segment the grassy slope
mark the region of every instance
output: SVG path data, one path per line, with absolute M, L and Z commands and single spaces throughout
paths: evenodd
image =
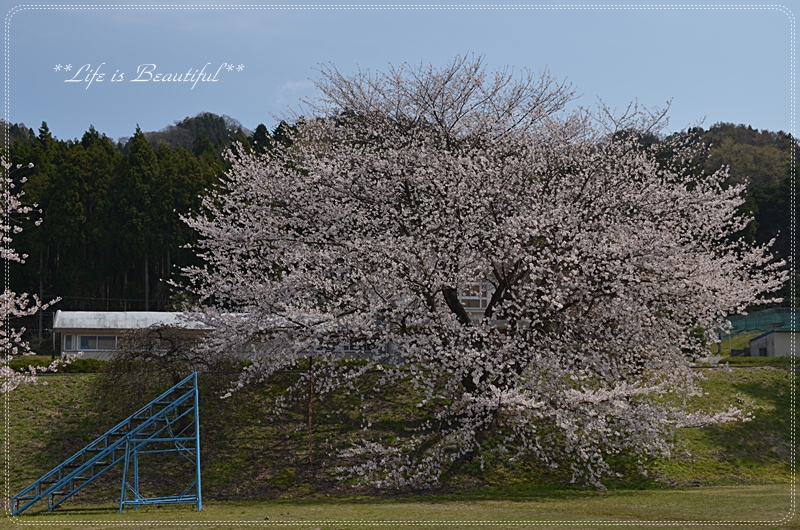
M 201 400 L 201 420 L 203 443 L 203 487 L 205 500 L 281 499 L 302 496 L 350 495 L 358 491 L 334 478 L 329 470 L 337 463 L 332 451 L 378 431 L 388 432 L 398 427 L 394 419 L 413 413 L 413 403 L 399 390 L 387 392 L 386 401 L 369 413 L 376 420 L 370 432 L 361 431 L 361 420 L 348 403 L 348 396 L 327 396 L 318 402 L 315 417 L 313 464 L 308 463 L 308 442 L 303 405 L 273 421 L 274 401 L 268 390 L 253 388 L 237 393 L 229 401 L 217 398 L 227 380 L 223 376 L 204 376 Z M 791 479 L 789 460 L 791 448 L 791 374 L 783 368 L 736 368 L 728 372 L 717 369 L 704 370 L 706 394 L 697 405 L 721 409 L 733 404 L 753 412 L 754 421 L 681 431 L 671 460 L 652 463 L 648 479 L 631 474 L 609 487 L 658 489 L 670 486 L 788 483 Z M 122 386 L 98 388 L 98 376 L 73 374 L 42 377 L 49 384 L 20 388 L 9 395 L 10 457 L 4 467 L 10 474 L 9 490 L 13 494 L 103 432 L 159 392 L 158 385 L 135 392 Z M 448 477 L 440 493 L 473 487 L 484 493 L 518 491 L 550 491 L 570 486 L 566 475 L 545 471 L 533 462 L 512 465 L 500 460 L 492 460 L 481 470 L 477 462 L 468 462 Z M 142 481 L 147 494 L 181 492 L 188 469 L 177 460 L 142 461 Z M 113 503 L 118 498 L 120 474 L 117 470 L 76 496 L 75 503 Z M 5 489 L 5 476 L 0 483 Z
M 732 406 L 751 412 L 753 417 L 751 421 L 724 424 L 697 429 L 683 429 L 673 451 L 673 458 L 653 465 L 655 472 L 665 483 L 675 485 L 737 484 L 750 483 L 787 482 L 791 480 L 790 458 L 793 446 L 792 405 L 792 373 L 784 368 L 732 368 L 730 374 L 718 369 L 701 372 L 708 378 L 703 384 L 706 395 L 696 401 L 697 408 L 722 409 Z M 795 427 L 798 414 L 795 409 Z
M 718 354 L 721 347 L 721 354 L 726 356 L 730 354 L 731 349 L 736 350 L 742 350 L 748 348 L 750 340 L 762 334 L 764 331 L 744 331 L 729 337 L 723 334 L 720 343 L 718 344 L 709 345 L 709 350 L 714 354 Z

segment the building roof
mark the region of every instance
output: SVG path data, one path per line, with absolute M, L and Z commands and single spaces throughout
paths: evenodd
M 771 330 L 757 336 L 753 338 L 748 342 L 752 343 L 754 341 L 758 340 L 767 336 L 774 333 L 798 333 L 797 331 L 793 331 L 790 329 L 774 329 L 776 330 Z
M 111 312 L 89 311 L 64 311 L 58 310 L 54 316 L 53 331 L 60 332 L 67 330 L 121 330 L 146 328 L 155 325 L 171 325 L 183 327 L 189 329 L 211 329 L 205 324 L 194 321 L 186 322 L 180 318 L 181 312 L 167 312 L 123 311 Z

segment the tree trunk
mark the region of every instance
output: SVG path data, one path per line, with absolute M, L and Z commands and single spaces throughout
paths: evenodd
M 40 250 L 39 255 L 39 299 L 43 301 L 43 254 Z M 43 338 L 43 311 L 39 310 L 38 313 L 39 321 L 38 340 L 41 342 Z
M 313 410 L 313 372 L 312 368 L 313 358 L 309 356 L 309 389 L 308 412 L 308 454 L 309 464 L 312 465 L 313 436 L 312 422 Z
M 167 282 L 171 279 L 171 273 L 170 275 L 171 267 L 170 263 L 171 261 L 170 251 L 169 248 L 166 251 L 166 269 L 164 277 Z
M 59 280 L 60 253 L 60 245 L 57 245 L 56 249 L 55 264 L 54 262 L 53 272 L 54 274 L 53 279 L 56 284 L 60 283 Z M 56 292 L 58 292 L 58 287 L 56 287 Z
M 458 297 L 458 291 L 454 288 L 447 287 L 442 289 L 442 291 L 445 301 L 450 309 L 457 317 L 461 324 L 467 326 L 471 325 L 471 320 L 468 314 L 464 308 Z
M 144 281 L 145 307 L 145 311 L 149 311 L 149 285 L 148 262 L 148 257 L 145 252 L 144 259 Z

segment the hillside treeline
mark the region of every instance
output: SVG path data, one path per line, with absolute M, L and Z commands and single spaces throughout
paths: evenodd
M 276 142 L 287 142 L 288 124 L 282 123 L 271 132 L 262 123 L 251 133 L 232 118 L 203 113 L 155 132 L 142 132 L 138 127 L 132 137 L 115 141 L 91 127 L 79 140 L 59 140 L 53 136 L 44 122 L 36 132 L 20 123 L 1 128 L 9 137 L 9 159 L 16 164 L 34 163 L 33 169 L 22 167 L 13 174 L 16 180 L 24 179 L 25 202 L 38 204 L 42 213 L 20 222 L 25 230 L 15 237 L 14 248 L 28 255 L 26 266 L 11 266 L 10 287 L 17 292 L 37 293 L 42 299 L 63 298 L 53 309 L 76 310 L 163 310 L 172 308 L 180 298 L 166 282 L 179 279 L 179 268 L 194 263 L 193 252 L 185 247 L 197 237 L 178 217 L 198 209 L 201 197 L 214 186 L 228 166 L 222 155 L 232 144 L 241 143 L 244 149 L 263 152 Z M 792 144 L 796 141 L 787 133 L 756 130 L 748 126 L 719 123 L 706 130 L 699 128 L 689 131 L 711 145 L 707 156 L 695 162 L 699 168 L 712 171 L 723 165 L 730 166 L 729 183 L 747 182 L 747 201 L 743 208 L 755 218 L 742 235 L 751 242 L 764 243 L 777 237 L 774 249 L 781 258 L 790 257 L 790 216 L 792 205 L 797 206 L 792 194 Z M 35 218 L 41 218 L 41 226 L 34 227 Z M 788 284 L 783 295 L 789 296 Z
M 22 124 L 11 125 L 7 130 L 10 136 L 9 160 L 23 166 L 12 174 L 25 191 L 24 202 L 39 205 L 41 212 L 19 222 L 24 230 L 14 238 L 15 249 L 28 255 L 25 266 L 11 265 L 10 286 L 16 292 L 36 293 L 44 300 L 62 297 L 53 309 L 74 310 L 167 310 L 176 302 L 166 280 L 178 278 L 180 267 L 193 263 L 193 252 L 183 247 L 195 240 L 195 235 L 178 217 L 199 209 L 201 199 L 228 167 L 222 155 L 233 144 L 262 151 L 283 137 L 286 125 L 280 125 L 272 135 L 262 124 L 252 133 L 232 119 L 205 112 L 156 132 L 144 132 L 137 128 L 133 136 L 116 142 L 92 127 L 79 139 L 63 141 L 54 137 L 44 122 L 36 133 Z M 24 167 L 31 161 L 34 168 Z
M 798 272 L 792 263 L 792 216 L 796 221 L 798 212 L 797 190 L 795 180 L 798 170 L 796 151 L 798 144 L 796 139 L 784 132 L 758 131 L 749 126 L 719 123 L 706 130 L 696 129 L 704 143 L 711 146 L 706 156 L 700 162 L 706 171 L 714 171 L 725 165 L 729 168 L 729 185 L 746 183 L 745 202 L 740 209 L 754 218 L 742 235 L 748 242 L 763 245 L 774 239 L 772 250 L 776 257 L 790 263 L 796 281 Z M 791 282 L 787 282 L 777 295 L 784 299 L 780 306 L 797 306 L 797 298 L 792 299 Z

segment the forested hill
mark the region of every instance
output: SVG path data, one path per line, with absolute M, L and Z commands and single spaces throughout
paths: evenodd
M 707 171 L 715 171 L 724 165 L 729 167 L 729 179 L 731 183 L 748 183 L 748 201 L 744 208 L 756 218 L 749 228 L 747 236 L 762 245 L 777 236 L 775 251 L 783 258 L 789 258 L 791 233 L 790 218 L 792 203 L 796 209 L 797 201 L 792 199 L 792 144 L 797 141 L 784 132 L 759 131 L 747 126 L 720 123 L 701 133 L 702 140 L 711 146 L 707 158 L 702 162 Z
M 201 196 L 208 191 L 227 168 L 221 154 L 236 141 L 246 149 L 262 152 L 277 142 L 287 142 L 288 124 L 282 123 L 271 132 L 262 123 L 252 132 L 230 117 L 203 113 L 150 133 L 137 129 L 132 137 L 115 141 L 91 127 L 80 140 L 55 139 L 44 122 L 36 133 L 21 123 L 0 128 L 3 135 L 10 135 L 10 160 L 15 164 L 35 163 L 32 170 L 24 167 L 14 173 L 15 179 L 27 178 L 24 188 L 26 202 L 40 204 L 42 224 L 34 228 L 34 217 L 21 223 L 25 230 L 15 237 L 14 248 L 29 256 L 25 266 L 12 266 L 10 287 L 17 292 L 37 293 L 42 299 L 63 298 L 53 309 L 86 310 L 169 310 L 179 295 L 174 295 L 165 280 L 179 278 L 178 268 L 194 262 L 192 251 L 182 248 L 197 237 L 178 218 L 198 208 Z M 757 131 L 748 126 L 719 123 L 706 130 L 691 130 L 712 146 L 706 158 L 696 161 L 699 167 L 712 171 L 724 164 L 730 166 L 730 183 L 748 182 L 746 210 L 756 217 L 742 236 L 761 244 L 777 236 L 775 251 L 784 258 L 790 255 L 790 209 L 792 205 L 791 148 L 794 138 L 782 132 Z
M 62 141 L 55 138 L 44 122 L 36 133 L 23 124 L 9 125 L 10 159 L 14 164 L 34 163 L 33 169 L 23 167 L 14 173 L 15 180 L 24 179 L 25 202 L 38 204 L 43 213 L 21 223 L 25 231 L 15 237 L 15 249 L 29 256 L 24 266 L 12 266 L 10 286 L 18 292 L 36 293 L 46 301 L 58 296 L 63 299 L 53 309 L 88 310 L 162 310 L 170 308 L 172 294 L 165 280 L 176 278 L 177 268 L 193 262 L 193 253 L 182 247 L 194 241 L 194 234 L 179 220 L 179 215 L 198 210 L 200 199 L 227 168 L 221 154 L 238 141 L 248 150 L 264 151 L 277 141 L 285 141 L 288 125 L 280 124 L 271 134 L 263 124 L 252 133 L 231 117 L 203 113 L 154 132 L 135 131 L 134 136 L 115 141 L 91 127 L 80 139 Z M 41 217 L 42 225 L 34 227 L 35 217 Z

